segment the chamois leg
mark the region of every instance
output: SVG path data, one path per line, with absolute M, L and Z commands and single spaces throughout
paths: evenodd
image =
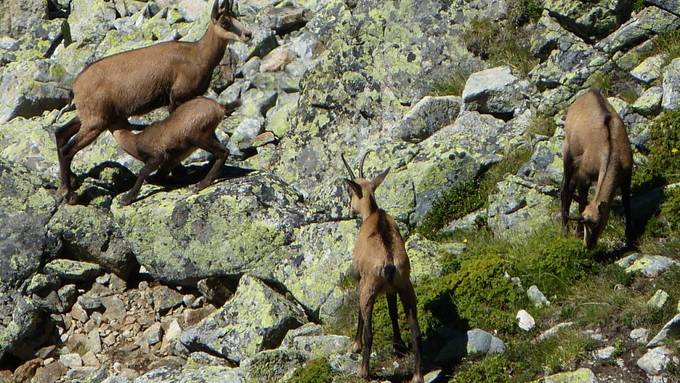
M 60 167 L 61 185 L 59 190 L 63 193 L 67 190 L 67 188 L 70 183 L 70 173 L 68 178 L 65 177 L 69 171 L 65 166 L 64 156 L 62 152 L 64 147 L 69 141 L 80 129 L 80 120 L 76 117 L 55 129 L 55 140 L 57 149 L 58 159 Z
M 397 297 L 395 292 L 387 292 L 386 295 L 387 305 L 392 327 L 393 335 L 393 347 L 396 354 L 402 355 L 406 352 L 406 347 L 401 337 L 398 322 L 398 318 Z
M 120 203 L 123 207 L 131 204 L 137 196 L 143 183 L 148 176 L 154 171 L 159 168 L 163 161 L 163 158 L 156 157 L 151 159 L 145 163 L 144 167 L 140 171 L 137 177 L 136 183 L 130 191 L 125 195 L 121 198 Z
M 560 196 L 561 198 L 561 211 L 562 227 L 564 234 L 568 233 L 569 210 L 574 192 L 574 184 L 572 180 L 573 172 L 573 165 L 571 160 L 565 152 L 563 164 L 563 177 Z
M 362 358 L 362 362 L 359 375 L 363 378 L 368 379 L 370 370 L 369 365 L 372 343 L 373 332 L 372 329 L 372 314 L 377 292 L 376 286 L 372 286 L 362 280 L 362 284 L 360 290 L 360 307 L 362 316 L 364 319 L 364 323 L 362 336 L 363 340 Z
M 75 204 L 77 200 L 70 181 L 71 175 L 71 164 L 74 157 L 78 152 L 93 142 L 99 135 L 102 130 L 96 129 L 83 129 L 82 123 L 79 130 L 60 150 L 60 153 L 62 160 L 60 164 L 61 180 L 61 192 L 66 194 L 65 195 L 66 202 L 70 204 Z
M 625 228 L 626 246 L 633 246 L 634 242 L 634 234 L 632 218 L 631 199 L 631 174 L 626 174 L 623 179 L 621 184 L 622 202 L 623 207 L 624 211 L 625 221 Z
M 361 351 L 363 346 L 363 339 L 362 341 L 364 321 L 362 314 L 361 305 L 358 310 L 357 331 L 352 345 L 351 352 L 353 353 L 357 353 Z
M 414 351 L 415 364 L 413 377 L 411 381 L 413 383 L 422 383 L 424 380 L 422 370 L 421 351 L 422 353 L 422 339 L 417 318 L 417 304 L 415 292 L 410 280 L 402 291 L 399 292 L 400 297 L 404 308 L 410 328 Z
M 580 216 L 585 209 L 588 203 L 588 195 L 589 185 L 580 185 L 577 190 L 578 194 L 579 214 Z M 584 225 L 580 221 L 577 225 L 576 232 L 579 237 L 583 237 Z
M 213 132 L 207 139 L 195 142 L 196 146 L 209 152 L 216 158 L 210 170 L 203 180 L 198 183 L 195 187 L 195 191 L 199 191 L 202 190 L 211 184 L 218 175 L 224 165 L 229 152 L 220 142 L 217 138 Z

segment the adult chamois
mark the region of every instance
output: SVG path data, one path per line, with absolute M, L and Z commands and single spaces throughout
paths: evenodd
M 59 161 L 61 181 L 60 192 L 66 195 L 67 202 L 76 203 L 71 183 L 71 163 L 75 154 L 95 140 L 106 129 L 129 128 L 127 117 L 143 114 L 168 104 L 171 112 L 180 104 L 204 93 L 208 89 L 213 71 L 223 57 L 228 44 L 232 41 L 249 39 L 251 32 L 238 21 L 232 9 L 233 4 L 228 0 L 222 5 L 215 0 L 211 15 L 212 22 L 201 39 L 195 42 L 166 42 L 106 57 L 87 66 L 75 79 L 73 85 L 73 103 L 77 111 L 77 117 L 57 129 L 55 135 Z
M 342 160 L 350 178 L 344 180 L 348 187 L 350 196 L 350 209 L 352 213 L 358 213 L 363 220 L 354 247 L 352 261 L 352 273 L 358 283 L 359 299 L 358 326 L 351 352 L 362 352 L 361 378 L 369 378 L 369 362 L 372 344 L 372 314 L 375 301 L 380 293 L 385 293 L 393 331 L 393 344 L 396 351 L 405 349 L 398 327 L 397 293 L 401 299 L 411 332 L 415 357 L 415 368 L 412 382 L 418 383 L 423 382 L 421 362 L 421 335 L 417 319 L 416 296 L 410 280 L 410 264 L 401 235 L 394 219 L 383 210 L 378 208 L 374 194 L 389 172 L 389 167 L 372 180 L 364 178 L 363 165 L 367 152 L 361 160 L 359 170 L 359 179 L 355 175 L 342 154 Z
M 224 107 L 210 98 L 198 97 L 182 104 L 173 111 L 170 116 L 145 128 L 139 133 L 135 133 L 119 125 L 111 129 L 113 136 L 128 154 L 146 163 L 139 173 L 135 185 L 120 201 L 121 205 L 128 205 L 134 201 L 145 179 L 153 172 L 157 170 L 159 175 L 166 175 L 199 147 L 214 155 L 214 162 L 210 170 L 203 180 L 198 183 L 194 190 L 199 191 L 210 185 L 217 175 L 224 164 L 229 152 L 220 142 L 214 133 L 216 128 L 225 116 L 229 115 L 240 105 L 240 101 Z
M 630 189 L 633 163 L 631 147 L 623 121 L 617 113 L 599 91 L 591 89 L 576 98 L 567 110 L 565 126 L 565 139 L 563 149 L 563 161 L 564 171 L 561 192 L 561 210 L 563 231 L 568 231 L 569 209 L 573 198 L 579 203 L 578 232 L 583 231 L 584 245 L 589 248 L 594 247 L 608 220 L 611 204 L 617 189 L 621 189 L 626 226 L 625 233 L 628 244 L 632 243 L 632 225 L 630 199 Z M 591 184 L 596 181 L 594 198 L 588 203 L 588 192 Z M 574 198 L 575 190 L 579 195 Z

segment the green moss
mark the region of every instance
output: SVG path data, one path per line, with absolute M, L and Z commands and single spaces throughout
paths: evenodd
M 292 383 L 329 383 L 333 381 L 333 373 L 327 359 L 323 358 L 309 361 L 303 367 L 296 370 L 289 382 Z
M 469 26 L 463 35 L 463 40 L 468 50 L 483 59 L 488 61 L 493 66 L 508 65 L 513 68 L 517 72 L 526 76 L 529 72 L 539 61 L 531 55 L 528 42 L 530 41 L 529 34 L 524 28 L 517 28 L 506 22 L 498 22 L 487 19 L 476 18 L 471 21 Z
M 638 12 L 644 8 L 645 7 L 644 0 L 634 0 L 632 5 L 632 9 L 634 12 Z
M 650 137 L 648 142 L 649 154 L 645 163 L 635 169 L 633 176 L 633 188 L 637 190 L 658 186 L 665 183 L 671 183 L 680 182 L 680 130 L 676 128 L 680 125 L 680 110 L 667 111 L 653 121 L 649 128 Z
M 510 373 L 510 363 L 505 356 L 500 355 L 485 358 L 477 362 L 467 364 L 449 380 L 449 383 L 504 383 L 511 382 Z

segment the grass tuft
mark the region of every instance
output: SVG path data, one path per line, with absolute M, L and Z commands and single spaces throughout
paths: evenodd
M 289 381 L 291 383 L 331 383 L 333 380 L 333 372 L 331 367 L 329 364 L 327 359 L 323 358 L 309 361 L 302 367 L 297 369 Z

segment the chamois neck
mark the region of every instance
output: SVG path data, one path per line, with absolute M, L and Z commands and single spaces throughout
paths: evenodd
M 197 43 L 199 54 L 202 58 L 201 63 L 212 68 L 216 67 L 220 62 L 224 55 L 228 42 L 228 41 L 219 37 L 215 32 L 215 26 L 210 22 L 206 31 L 202 37 Z
M 138 148 L 138 138 L 136 134 L 124 128 L 120 128 L 111 131 L 111 132 L 115 139 L 122 148 L 126 152 L 137 159 L 142 160 Z
M 361 205 L 359 212 L 362 218 L 362 221 L 366 221 L 371 215 L 378 212 L 379 210 L 377 203 L 373 195 L 370 195 L 367 201 Z

